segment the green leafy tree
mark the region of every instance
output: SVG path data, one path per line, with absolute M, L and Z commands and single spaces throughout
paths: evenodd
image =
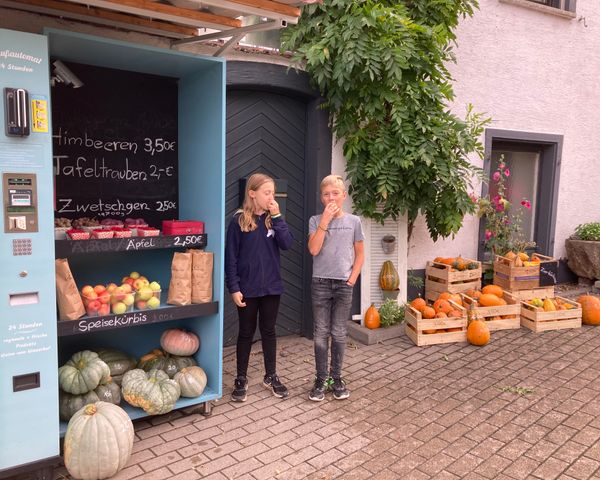
M 357 213 L 379 221 L 407 214 L 410 235 L 417 215 L 424 214 L 432 240 L 456 233 L 461 228 L 464 215 L 476 211 L 468 195 L 473 175 L 481 173 L 468 159 L 469 153 L 484 154 L 479 138 L 486 121 L 469 106 L 464 121 L 449 111 L 448 104 L 453 98 L 452 79 L 446 64 L 454 59 L 451 46 L 456 37 L 453 31 L 462 16 L 471 15 L 478 5 L 476 0 L 414 0 L 392 1 L 356 0 L 324 0 L 322 4 L 305 5 L 297 25 L 284 30 L 282 48 L 293 52 L 293 60 L 306 70 L 326 100 L 324 107 L 329 108 L 334 136 L 344 139 L 344 154 L 347 161 L 346 171 L 350 184 L 349 190 Z

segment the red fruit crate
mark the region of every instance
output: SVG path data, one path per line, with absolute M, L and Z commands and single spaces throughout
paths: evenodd
M 91 237 L 93 238 L 100 239 L 104 239 L 113 238 L 114 236 L 114 231 L 107 229 L 94 229 L 91 233 Z
M 127 238 L 132 236 L 132 232 L 129 228 L 121 227 L 112 227 L 111 229 L 114 233 L 114 237 L 117 238 Z
M 466 342 L 467 338 L 466 334 L 467 328 L 467 310 L 450 300 L 449 303 L 456 309 L 461 311 L 462 317 L 437 318 L 423 319 L 421 312 L 409 305 L 406 306 L 405 313 L 405 334 L 418 346 L 423 346 L 447 343 Z
M 161 231 L 156 228 L 150 227 L 137 227 L 136 232 L 137 230 L 137 236 L 146 237 L 148 237 L 159 236 L 160 232 Z
M 66 232 L 68 236 L 71 240 L 86 240 L 90 238 L 90 232 L 82 231 L 84 230 L 75 229 L 71 229 Z
M 204 222 L 200 221 L 167 220 L 162 222 L 162 230 L 164 235 L 179 235 L 200 234 L 204 234 Z

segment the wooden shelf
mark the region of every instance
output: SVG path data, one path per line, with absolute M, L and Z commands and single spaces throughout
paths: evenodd
M 162 249 L 193 248 L 205 248 L 207 244 L 207 234 L 193 234 L 189 235 L 180 235 L 170 236 L 162 235 L 154 237 L 136 237 L 104 239 L 76 240 L 55 240 L 55 253 L 56 257 L 61 258 L 79 254 L 92 254 L 102 252 L 125 252 L 140 251 Z
M 209 303 L 195 304 L 184 306 L 169 306 L 152 310 L 136 310 L 120 315 L 110 315 L 94 317 L 83 317 L 77 320 L 68 320 L 58 321 L 57 326 L 57 333 L 59 337 L 66 336 L 90 333 L 106 330 L 120 329 L 160 322 L 165 322 L 193 317 L 203 316 L 218 313 L 219 309 L 218 302 L 207 302 Z

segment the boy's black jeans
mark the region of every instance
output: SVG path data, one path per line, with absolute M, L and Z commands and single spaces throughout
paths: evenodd
M 353 287 L 348 285 L 345 280 L 312 278 L 312 298 L 314 322 L 314 347 L 317 378 L 326 379 L 329 375 L 333 378 L 341 378 L 343 360 L 346 346 L 347 328 L 347 322 L 350 318 L 352 302 Z M 331 366 L 328 373 L 328 353 L 330 336 L 331 338 Z
M 237 375 L 246 377 L 248 368 L 249 359 L 255 332 L 258 323 L 261 335 L 261 339 L 264 358 L 265 374 L 270 375 L 276 373 L 276 332 L 275 327 L 280 301 L 280 295 L 270 295 L 262 297 L 246 298 L 242 299 L 246 303 L 246 307 L 237 307 L 239 318 L 239 329 L 236 354 L 237 360 Z

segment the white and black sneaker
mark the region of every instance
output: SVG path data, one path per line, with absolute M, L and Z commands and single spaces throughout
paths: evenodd
M 317 377 L 314 382 L 313 387 L 309 393 L 309 400 L 319 402 L 325 400 L 325 393 L 327 388 L 326 379 L 324 379 Z
M 247 397 L 247 393 L 248 381 L 246 377 L 242 376 L 237 376 L 234 382 L 234 387 L 231 396 L 231 400 L 235 402 L 242 402 L 246 401 Z
M 263 381 L 263 385 L 267 388 L 271 389 L 274 396 L 280 398 L 285 398 L 289 396 L 289 392 L 287 388 L 281 382 L 276 374 L 269 375 L 265 375 Z
M 335 399 L 340 400 L 348 398 L 350 394 L 349 390 L 346 388 L 346 384 L 344 380 L 340 378 L 334 378 L 333 383 L 331 387 Z

